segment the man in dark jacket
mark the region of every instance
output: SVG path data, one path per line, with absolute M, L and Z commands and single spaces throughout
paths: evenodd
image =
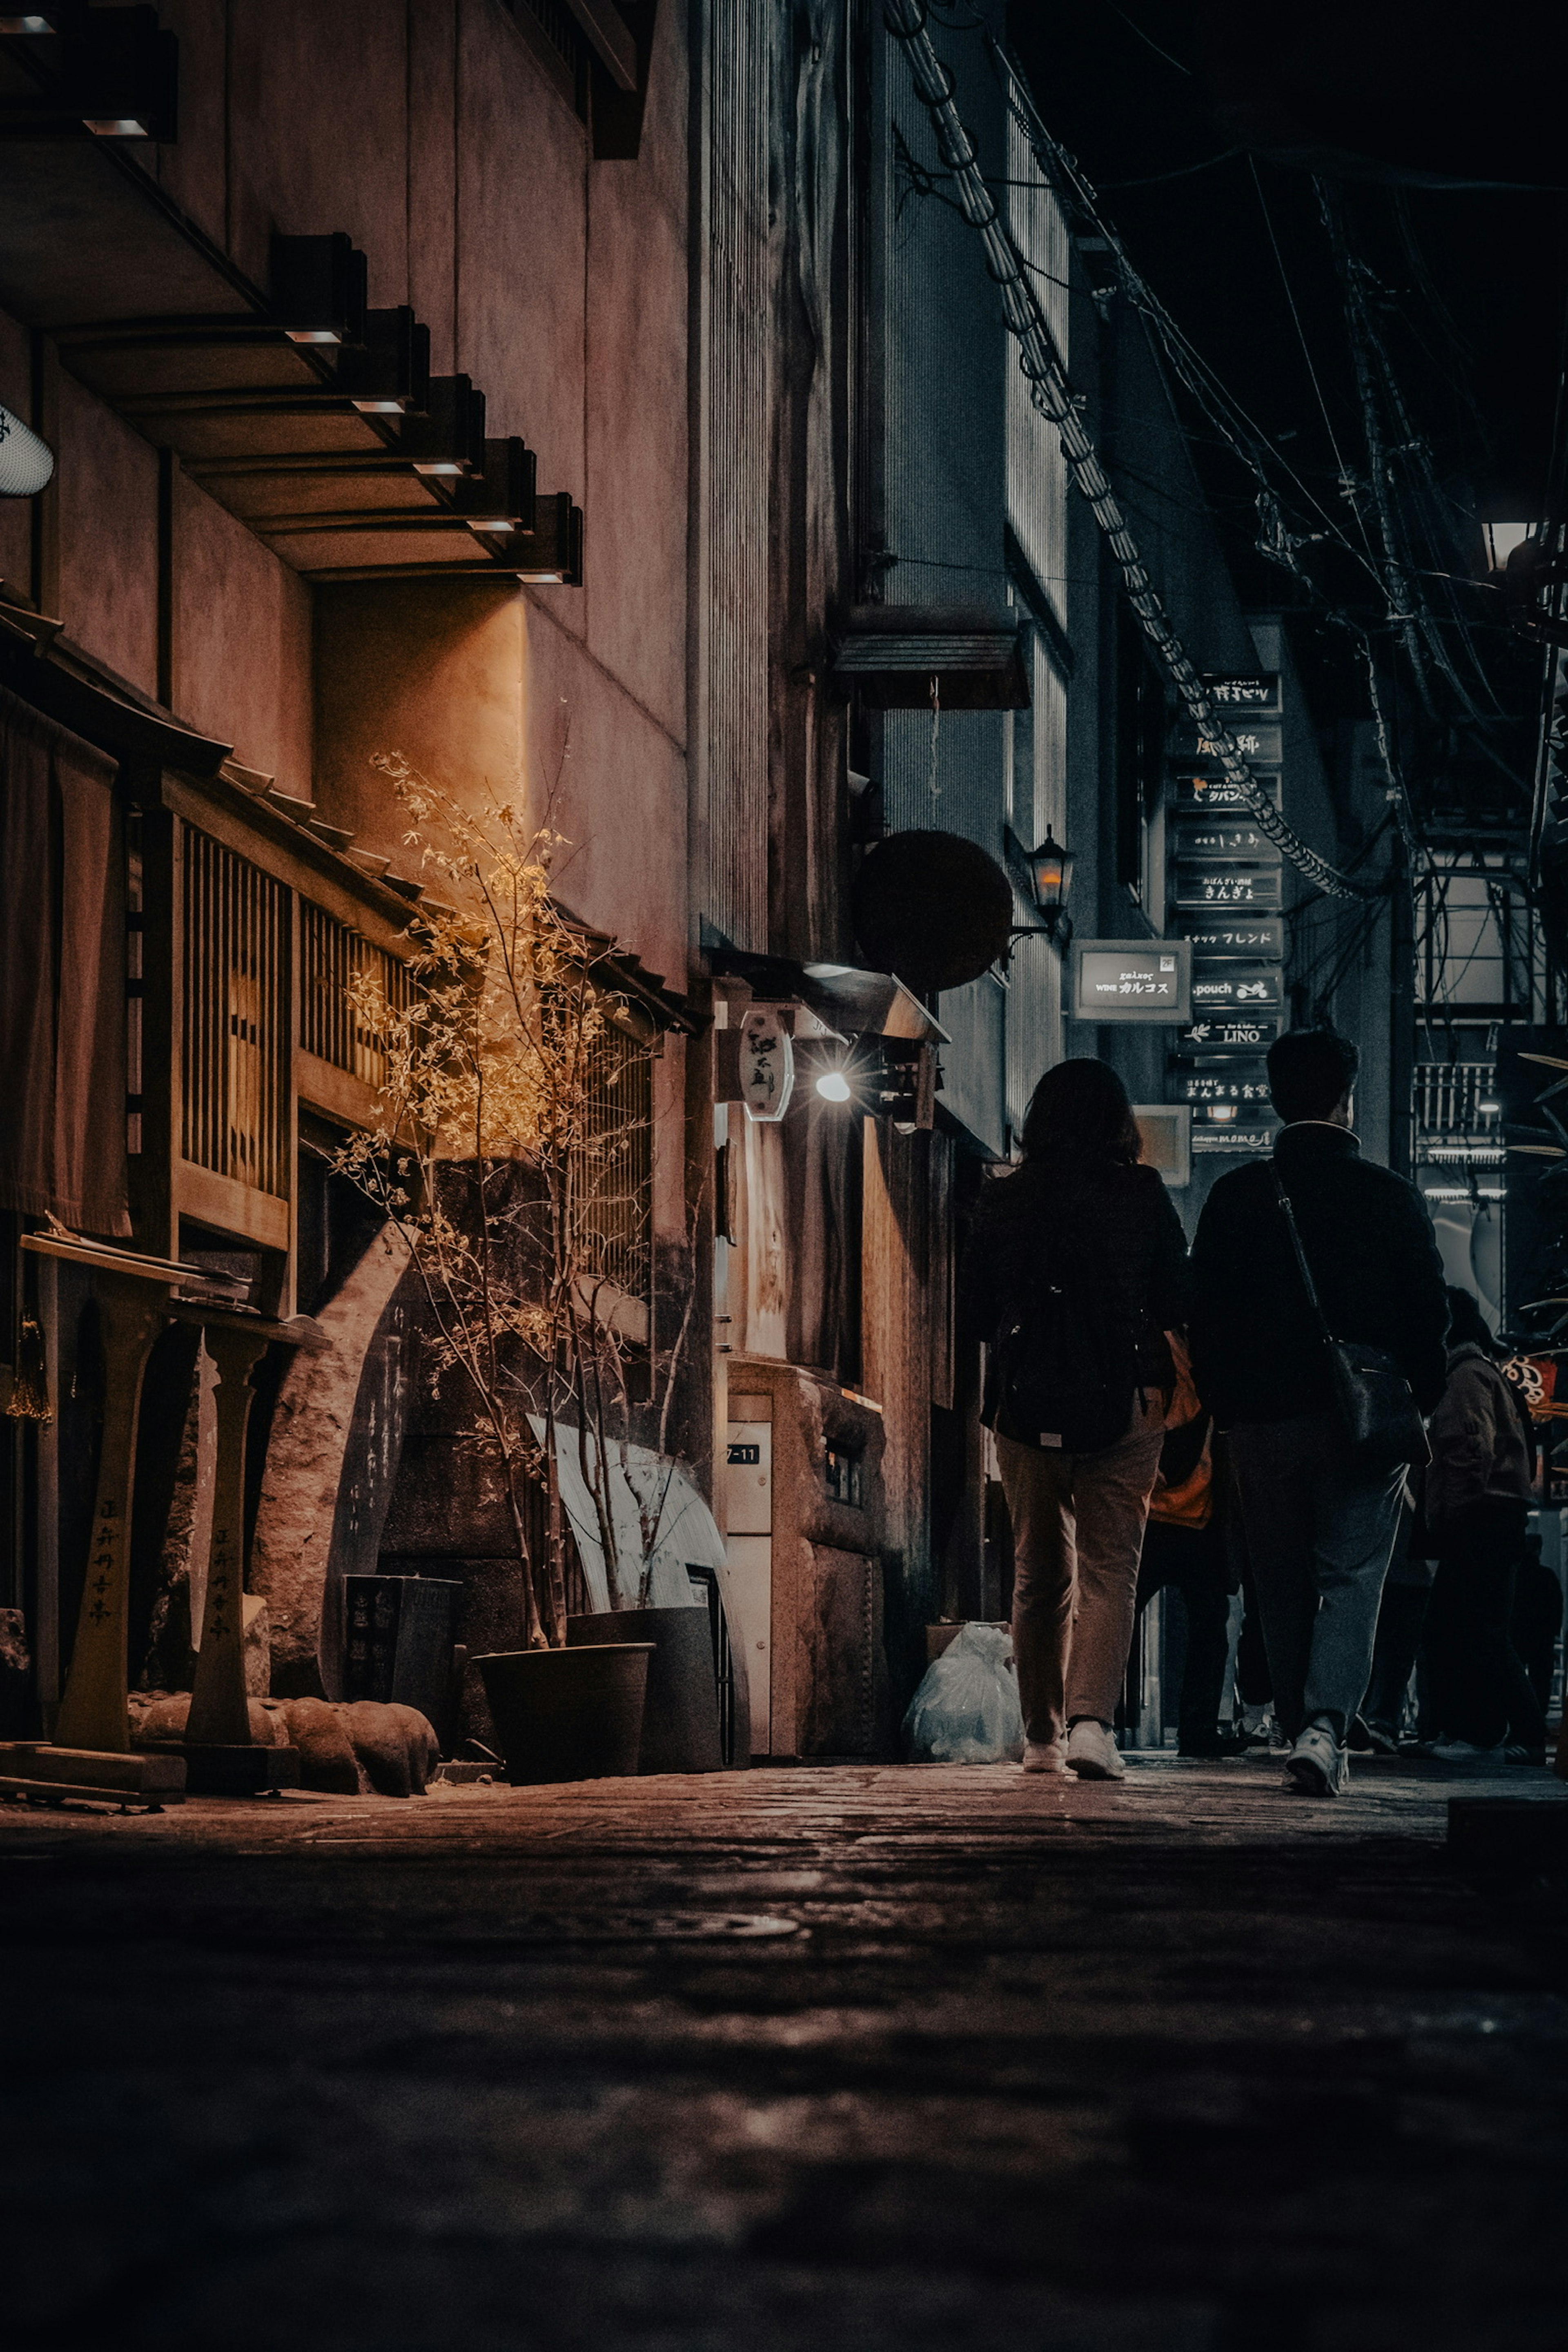
M 1351 1099 L 1359 1057 L 1352 1044 L 1326 1029 L 1282 1036 L 1268 1053 L 1269 1088 L 1283 1125 L 1271 1160 L 1230 1171 L 1215 1185 L 1201 1217 L 1192 1260 L 1191 1355 L 1197 1389 L 1229 1437 L 1280 1725 L 1294 1743 L 1287 1776 L 1310 1794 L 1338 1794 L 1347 1783 L 1346 1734 L 1367 1687 L 1381 1592 L 1398 1525 L 1403 1473 L 1369 1475 L 1355 1466 L 1336 1410 L 1328 1354 L 1303 1283 L 1278 1188 L 1288 1193 L 1330 1332 L 1384 1349 L 1405 1373 L 1423 1413 L 1436 1406 L 1444 1386 L 1447 1311 L 1442 1266 L 1426 1209 L 1412 1184 L 1362 1160 L 1351 1125 Z

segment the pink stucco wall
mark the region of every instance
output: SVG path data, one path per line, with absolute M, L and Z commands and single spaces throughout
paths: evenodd
M 486 393 L 489 431 L 522 434 L 537 453 L 541 489 L 570 491 L 586 511 L 587 581 L 580 591 L 431 581 L 312 588 L 174 467 L 169 690 L 177 714 L 379 849 L 398 850 L 398 819 L 367 760 L 374 750 L 398 751 L 466 793 L 524 786 L 574 842 L 563 896 L 679 984 L 686 973 L 687 63 L 684 6 L 662 6 L 640 156 L 596 163 L 584 131 L 500 0 L 165 0 L 160 17 L 181 39 L 180 140 L 136 158 L 250 277 L 265 282 L 270 233 L 346 230 L 367 253 L 372 303 L 412 302 L 431 330 L 434 368 L 465 370 Z M 158 691 L 157 452 L 52 362 L 52 415 L 61 464 L 51 507 L 49 595 L 71 637 L 146 693 Z M 0 320 L 0 397 L 30 398 L 27 337 Z M 33 557 L 26 514 L 0 512 L 0 573 L 28 584 Z

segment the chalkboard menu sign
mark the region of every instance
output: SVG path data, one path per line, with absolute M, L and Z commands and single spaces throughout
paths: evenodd
M 1258 961 L 1284 958 L 1285 948 L 1283 916 L 1214 918 L 1190 913 L 1182 915 L 1178 928 L 1191 944 L 1196 967 L 1215 960 L 1246 960 Z
M 1237 963 L 1195 973 L 1193 993 L 1194 1017 L 1205 1014 L 1225 1014 L 1278 1009 L 1281 1002 L 1281 974 L 1279 967 L 1257 967 Z
M 1178 869 L 1175 901 L 1183 908 L 1279 909 L 1282 903 L 1282 879 L 1280 867 L 1193 867 Z

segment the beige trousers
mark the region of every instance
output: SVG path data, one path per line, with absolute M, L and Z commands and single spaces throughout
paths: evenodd
M 1124 1679 L 1135 1619 L 1137 1581 L 1146 1518 L 1163 1444 L 1166 1399 L 1150 1391 L 1146 1406 L 1136 1405 L 1129 1432 L 1116 1445 L 1090 1455 L 1038 1448 L 997 1436 L 996 1450 L 1013 1529 L 1015 1561 L 1013 1622 L 1015 1655 L 1026 1734 L 1032 1743 L 1059 1740 L 1071 1719 L 1090 1717 L 1112 1724 Z

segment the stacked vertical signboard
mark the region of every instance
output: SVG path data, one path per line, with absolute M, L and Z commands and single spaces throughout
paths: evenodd
M 1173 765 L 1173 929 L 1192 944 L 1194 1019 L 1173 1037 L 1169 1095 L 1190 1110 L 1194 1154 L 1244 1154 L 1268 1150 L 1273 1129 L 1265 1058 L 1284 1018 L 1283 859 L 1203 738 L 1178 736 Z M 1283 715 L 1279 676 L 1211 676 L 1205 683 L 1261 787 L 1277 807 L 1281 804 Z

